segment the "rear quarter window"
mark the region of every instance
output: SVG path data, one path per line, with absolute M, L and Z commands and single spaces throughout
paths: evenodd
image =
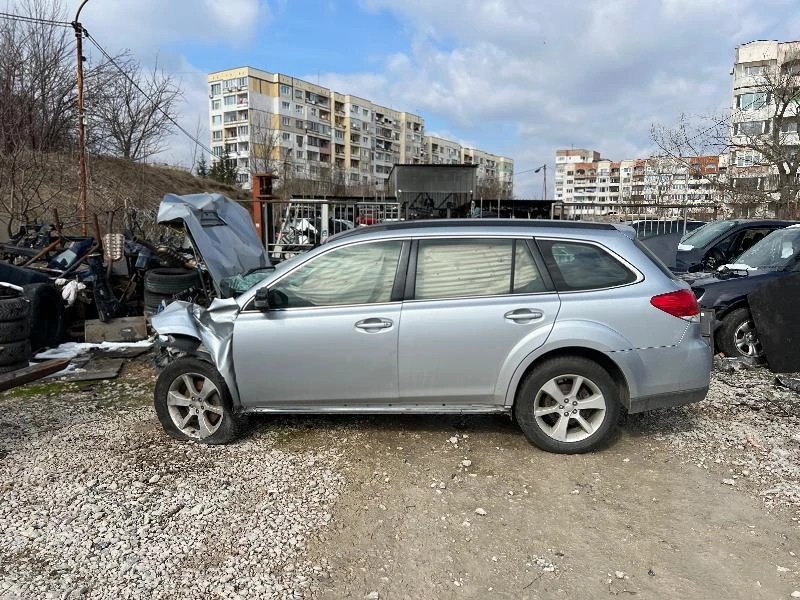
M 623 286 L 634 282 L 638 278 L 634 272 L 603 248 L 590 243 L 561 240 L 537 240 L 541 253 L 559 291 L 583 291 Z
M 657 267 L 661 272 L 671 279 L 678 280 L 678 279 L 674 274 L 649 248 L 638 239 L 634 239 L 634 243 Z

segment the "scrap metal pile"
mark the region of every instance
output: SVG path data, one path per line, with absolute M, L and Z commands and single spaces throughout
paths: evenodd
M 162 202 L 157 218 L 158 233 L 145 238 L 140 231 L 116 227 L 110 217 L 104 231 L 95 215 L 92 236 L 66 235 L 55 210 L 53 223 L 24 226 L 6 243 L 0 245 L 0 374 L 27 367 L 32 355 L 39 350 L 84 337 L 84 325 L 96 321 L 107 323 L 119 318 L 154 314 L 175 299 L 208 305 L 214 297 L 230 295 L 255 271 L 270 265 L 246 208 L 218 194 L 197 194 L 186 196 L 167 195 Z

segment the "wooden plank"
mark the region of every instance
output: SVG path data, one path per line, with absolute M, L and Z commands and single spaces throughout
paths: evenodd
M 67 367 L 70 363 L 70 359 L 55 359 L 0 375 L 0 391 L 7 390 L 39 379 L 46 376 L 57 372 Z
M 135 358 L 152 350 L 152 346 L 145 347 L 141 346 L 131 346 L 106 350 L 106 349 L 99 348 L 93 351 L 93 355 L 97 358 L 107 359 L 118 358 Z
M 88 381 L 108 379 L 112 379 L 118 376 L 124 361 L 123 359 L 108 359 L 110 360 L 94 361 L 88 363 L 83 371 L 77 371 L 71 372 L 57 378 L 60 381 L 67 381 L 71 382 L 82 381 Z
M 99 320 L 87 320 L 85 323 L 85 338 L 86 342 L 97 343 L 106 341 L 111 342 L 133 342 L 146 339 L 148 336 L 146 319 L 142 316 L 128 317 L 113 319 L 106 323 Z

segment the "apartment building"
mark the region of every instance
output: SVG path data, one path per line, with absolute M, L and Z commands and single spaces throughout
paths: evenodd
M 502 185 L 511 185 L 513 182 L 513 160 L 476 149 L 468 148 L 462 148 L 461 155 L 461 162 L 464 164 L 474 164 L 478 166 L 477 177 L 481 179 L 497 180 Z
M 619 204 L 657 204 L 704 205 L 719 202 L 722 194 L 714 182 L 727 176 L 727 156 L 704 156 L 676 158 L 666 157 L 654 157 L 616 161 L 602 158 L 599 151 L 585 149 L 565 149 L 556 151 L 556 166 L 554 190 L 556 201 L 574 207 L 567 213 L 575 216 L 618 212 Z
M 250 175 L 254 171 L 277 170 L 279 176 L 315 179 L 332 178 L 378 192 L 382 191 L 394 164 L 461 164 L 464 150 L 458 143 L 425 134 L 425 123 L 422 116 L 376 104 L 368 99 L 342 93 L 290 76 L 242 66 L 208 75 L 211 148 L 215 158 L 225 157 L 236 161 L 238 182 L 247 190 L 251 187 Z M 484 170 L 484 177 L 502 177 L 510 189 L 513 184 L 513 160 L 467 148 L 481 156 L 493 156 L 493 166 Z
M 797 195 L 797 182 L 779 181 L 777 164 L 780 160 L 773 148 L 773 135 L 777 134 L 778 146 L 783 148 L 786 157 L 795 163 L 800 149 L 798 100 L 800 89 L 800 42 L 754 41 L 736 47 L 733 71 L 733 86 L 731 108 L 731 173 L 735 190 L 763 192 L 774 190 L 776 200 L 780 195 L 778 188 L 789 186 L 793 188 L 790 194 Z

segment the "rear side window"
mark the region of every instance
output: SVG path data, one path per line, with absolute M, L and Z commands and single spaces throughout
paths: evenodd
M 446 240 L 419 240 L 418 245 L 414 298 L 418 300 L 488 296 L 515 293 L 532 293 L 545 291 L 546 287 L 525 243 L 509 239 L 450 239 Z
M 605 250 L 592 244 L 578 242 L 554 240 L 538 240 L 545 261 L 559 291 L 577 291 L 599 289 L 621 286 L 634 282 L 637 278 L 636 274 Z

